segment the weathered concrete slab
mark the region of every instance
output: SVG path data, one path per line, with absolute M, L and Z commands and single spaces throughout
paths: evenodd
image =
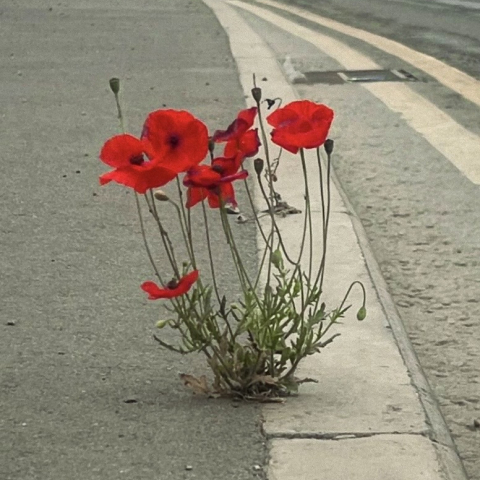
M 410 480 L 414 479 L 431 480 L 440 480 L 444 478 L 436 465 L 437 461 L 434 448 L 428 439 L 418 435 L 381 435 L 369 438 L 342 439 L 337 441 L 327 440 L 304 440 L 298 439 L 290 440 L 276 439 L 271 442 L 271 458 L 269 470 L 269 480 Z

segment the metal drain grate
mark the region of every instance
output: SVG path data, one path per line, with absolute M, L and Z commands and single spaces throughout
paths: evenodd
M 395 81 L 399 82 L 419 81 L 416 77 L 410 73 L 404 70 L 351 70 L 349 71 L 325 71 L 327 72 L 318 71 L 302 72 L 304 77 L 294 80 L 294 83 L 305 83 L 312 84 L 317 83 L 332 84 L 336 84 L 364 82 L 390 82 Z

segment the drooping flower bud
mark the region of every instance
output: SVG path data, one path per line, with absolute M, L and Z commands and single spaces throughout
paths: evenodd
M 160 320 L 162 321 L 158 321 L 156 325 L 157 328 L 160 329 L 164 328 L 168 323 L 168 320 Z
M 258 158 L 254 160 L 254 168 L 257 175 L 260 175 L 263 169 L 264 165 L 264 160 L 260 158 Z
M 283 270 L 284 266 L 283 259 L 281 253 L 279 249 L 276 249 L 271 255 L 271 261 L 274 266 L 279 270 Z
M 325 151 L 329 156 L 333 151 L 334 145 L 334 141 L 330 139 L 327 139 L 324 143 L 324 147 Z
M 166 194 L 166 193 L 159 189 L 154 192 L 154 196 L 156 200 L 161 201 L 168 201 L 169 199 L 169 198 Z
M 262 95 L 262 91 L 260 87 L 253 87 L 251 91 L 253 97 L 256 102 L 258 103 L 261 101 Z
M 367 314 L 366 308 L 363 306 L 358 310 L 357 315 L 357 320 L 361 321 L 365 319 Z
M 109 80 L 109 84 L 112 91 L 116 96 L 119 92 L 120 86 L 120 82 L 119 78 L 114 77 Z

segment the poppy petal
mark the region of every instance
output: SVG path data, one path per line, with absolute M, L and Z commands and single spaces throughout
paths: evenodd
M 148 293 L 148 300 L 154 300 L 162 298 L 170 298 L 169 289 L 165 289 L 158 287 L 158 285 L 151 281 L 147 281 L 141 285 L 141 289 Z
M 187 191 L 187 195 L 186 208 L 190 208 L 207 198 L 208 194 L 208 190 L 204 188 L 194 187 L 189 187 Z
M 134 157 L 143 157 L 144 146 L 141 140 L 129 134 L 121 134 L 113 137 L 106 141 L 101 150 L 100 155 L 100 159 L 106 164 L 114 168 L 123 168 L 131 165 L 130 160 Z
M 208 152 L 208 132 L 207 128 L 203 123 L 188 112 L 168 109 L 163 110 L 158 110 L 150 113 L 145 122 L 142 134 L 142 138 L 147 139 L 150 143 L 156 154 L 159 158 L 159 164 L 164 166 L 179 173 L 187 170 L 191 167 L 201 162 Z
M 170 170 L 163 167 L 153 164 L 145 167 L 139 166 L 132 166 L 128 168 L 117 169 L 103 174 L 100 178 L 100 184 L 104 185 L 112 181 L 134 189 L 137 193 L 144 194 L 147 190 L 165 185 L 176 176 L 176 172 Z

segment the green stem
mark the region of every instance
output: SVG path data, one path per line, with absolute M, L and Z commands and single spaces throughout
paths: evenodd
M 208 220 L 205 205 L 203 200 L 201 201 L 205 229 L 207 242 L 207 247 L 209 258 L 210 266 L 213 282 L 215 292 L 218 302 L 221 303 L 221 299 L 218 288 L 217 284 L 216 279 L 214 264 L 210 237 Z
M 152 193 L 151 202 L 149 201 L 147 196 L 145 194 L 145 199 L 150 212 L 154 218 L 159 229 L 160 234 L 167 256 L 177 278 L 180 279 L 181 277 L 175 257 L 173 247 L 167 232 L 164 228 L 158 214 L 154 200 L 153 194 Z
M 310 198 L 306 165 L 305 158 L 304 150 L 303 147 L 300 151 L 301 160 L 304 179 L 305 189 L 305 198 L 306 218 L 308 217 L 309 243 L 309 259 L 308 280 L 311 281 L 312 268 L 313 256 L 313 235 L 312 222 L 311 209 Z M 304 236 L 305 234 L 305 227 L 304 229 Z M 310 288 L 310 285 L 307 287 Z M 300 263 L 300 257 L 299 260 Z
M 141 232 L 147 254 L 151 264 L 154 270 L 155 274 L 163 287 L 165 285 L 153 258 L 150 248 L 147 241 L 143 218 L 137 192 L 135 192 L 135 202 L 136 200 L 137 211 L 140 223 Z

